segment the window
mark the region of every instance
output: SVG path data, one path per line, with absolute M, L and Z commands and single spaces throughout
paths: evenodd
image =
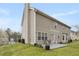
M 63 35 L 63 39 L 64 41 L 64 37 Z
M 67 41 L 67 36 L 66 39 Z
M 55 25 L 55 30 L 57 27 L 57 22 Z
M 41 40 L 41 32 L 38 32 L 38 40 Z
M 56 30 L 56 26 L 55 24 L 55 28 Z
M 42 40 L 44 40 L 44 33 L 42 33 Z
M 45 40 L 47 40 L 47 33 L 45 33 Z
M 38 33 L 38 40 L 47 40 L 47 33 L 41 32 L 43 33 L 39 32 Z
M 58 38 L 60 38 L 59 35 Z

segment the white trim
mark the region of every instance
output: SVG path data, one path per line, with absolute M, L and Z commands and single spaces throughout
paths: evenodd
M 36 13 L 33 9 L 34 13 L 33 12 L 34 15 L 34 43 L 36 43 Z

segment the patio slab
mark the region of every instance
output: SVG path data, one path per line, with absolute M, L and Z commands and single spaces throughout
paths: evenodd
M 50 50 L 51 49 L 59 48 L 67 46 L 67 44 L 51 44 L 50 46 Z
M 50 50 L 51 49 L 59 48 L 67 46 L 67 44 L 51 44 L 50 46 Z M 45 49 L 45 45 L 42 45 L 44 49 Z

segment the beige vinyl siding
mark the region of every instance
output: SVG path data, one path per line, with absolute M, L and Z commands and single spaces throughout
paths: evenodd
M 50 19 L 43 16 L 37 13 L 36 16 L 36 32 L 43 32 L 48 34 L 48 40 L 51 40 L 51 37 L 53 41 L 54 39 L 55 36 L 55 41 L 56 41 L 57 38 L 57 42 L 59 42 L 63 41 L 62 38 L 63 38 L 63 34 L 61 33 L 66 33 L 68 35 L 67 38 L 69 35 L 69 28 L 68 28 L 61 24 L 51 20 Z M 53 38 L 51 35 L 53 35 L 54 36 Z M 56 25 L 56 29 L 55 27 Z

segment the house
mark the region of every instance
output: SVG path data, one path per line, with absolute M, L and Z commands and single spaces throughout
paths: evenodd
M 77 38 L 78 41 L 79 39 L 79 31 L 76 32 Z
M 77 31 L 72 31 L 71 29 L 70 34 L 70 36 L 72 40 L 79 40 L 79 32 Z
M 69 39 L 70 41 L 70 26 L 67 25 L 61 22 L 54 18 L 39 10 L 35 8 L 31 8 L 28 3 L 26 4 L 25 5 L 25 6 L 23 14 L 21 26 L 22 28 L 22 37 L 21 38 L 25 41 L 26 45 L 28 43 L 33 44 L 37 44 L 35 43 L 40 44 L 41 44 L 46 40 L 50 41 L 51 44 L 57 44 L 61 42 L 64 43 L 68 42 Z

